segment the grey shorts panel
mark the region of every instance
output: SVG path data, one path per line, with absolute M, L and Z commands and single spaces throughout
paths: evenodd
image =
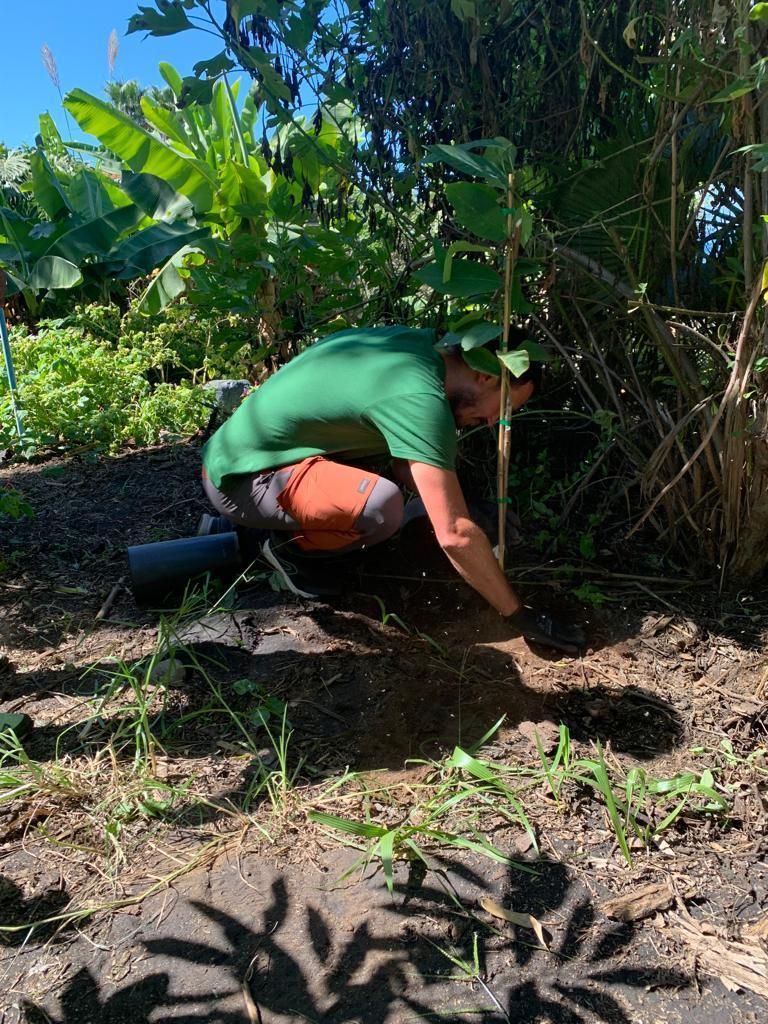
M 301 525 L 280 506 L 277 499 L 290 478 L 292 470 L 287 468 L 242 477 L 225 492 L 217 488 L 207 477 L 203 477 L 203 488 L 214 509 L 240 526 L 272 530 L 300 531 Z M 360 535 L 359 539 L 343 550 L 352 550 L 382 542 L 394 534 L 401 526 L 404 506 L 402 494 L 398 486 L 385 478 L 379 476 L 363 509 L 354 524 L 354 531 Z

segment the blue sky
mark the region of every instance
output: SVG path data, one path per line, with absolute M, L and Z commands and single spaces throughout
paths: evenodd
M 2 52 L 0 56 L 0 141 L 12 148 L 23 143 L 34 144 L 39 114 L 48 109 L 66 139 L 68 131 L 58 94 L 42 63 L 41 48 L 46 43 L 52 51 L 58 67 L 63 92 L 78 87 L 100 96 L 108 79 L 107 50 L 109 36 L 113 28 L 118 32 L 120 47 L 114 71 L 114 79 L 137 79 L 144 85 L 163 84 L 157 70 L 158 63 L 164 60 L 174 64 L 183 75 L 191 73 L 193 64 L 218 52 L 214 38 L 195 31 L 163 38 L 143 37 L 143 33 L 125 36 L 129 16 L 138 12 L 139 0 L 75 0 L 74 4 L 59 0 L 29 0 L 25 3 L 0 0 L 0 14 L 4 30 Z M 144 6 L 154 7 L 152 0 L 140 0 Z

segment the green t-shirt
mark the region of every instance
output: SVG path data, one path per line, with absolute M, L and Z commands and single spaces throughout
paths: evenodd
M 217 487 L 225 486 L 227 477 L 260 472 L 298 462 L 314 455 L 330 455 L 341 462 L 385 454 L 450 470 L 454 469 L 456 452 L 456 425 L 444 391 L 444 361 L 434 349 L 435 332 L 398 326 L 343 330 L 311 346 L 253 391 L 204 446 L 203 459 L 207 474 Z

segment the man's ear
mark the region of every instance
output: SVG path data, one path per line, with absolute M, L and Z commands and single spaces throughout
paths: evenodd
M 510 384 L 510 391 L 513 396 L 520 396 L 521 404 L 525 404 L 532 396 L 535 390 L 535 386 L 532 381 L 528 380 L 521 383 L 513 378 Z
M 493 374 L 484 373 L 474 370 L 477 382 L 485 386 L 490 384 L 499 385 L 501 380 L 500 376 Z

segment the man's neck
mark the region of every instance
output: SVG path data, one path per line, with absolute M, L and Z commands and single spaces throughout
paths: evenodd
M 451 352 L 437 350 L 443 360 L 445 369 L 445 384 L 444 384 L 446 396 L 449 400 L 465 387 L 467 383 L 467 370 L 468 368 L 461 357 Z

